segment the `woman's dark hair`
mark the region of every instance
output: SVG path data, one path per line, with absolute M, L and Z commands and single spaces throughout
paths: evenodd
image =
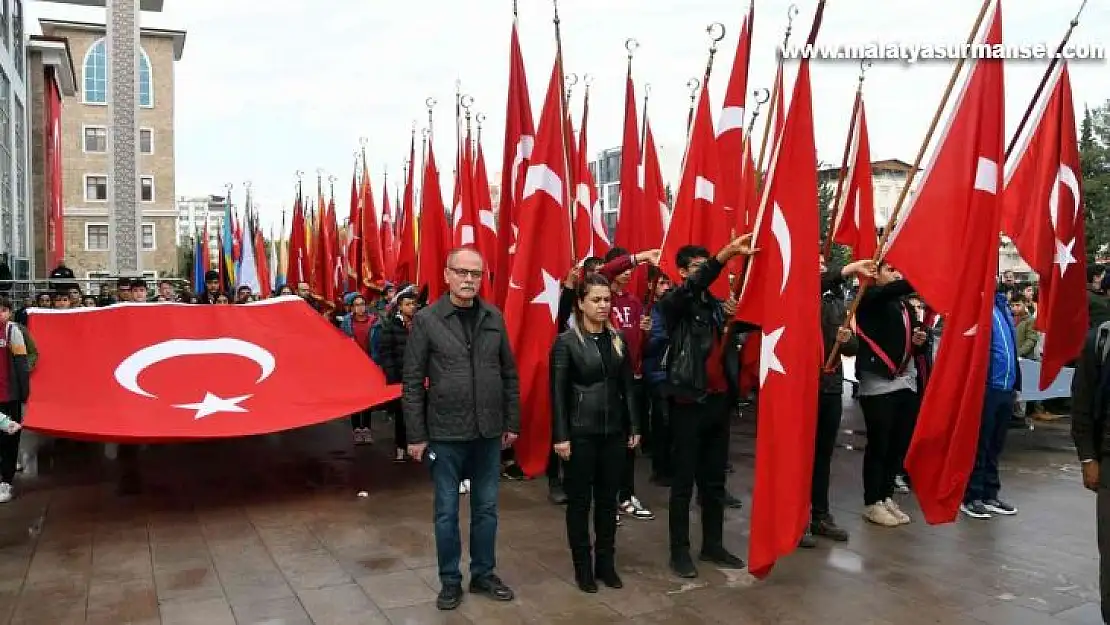
M 573 314 L 575 323 L 574 330 L 580 341 L 584 341 L 582 330 L 584 313 L 581 304 L 586 298 L 591 287 L 600 287 L 611 288 L 610 281 L 599 273 L 585 275 L 576 285 L 575 290 L 576 299 Z M 603 325 L 603 331 L 608 331 L 611 335 L 614 352 L 620 357 L 623 353 L 623 343 L 619 334 L 614 331 L 607 318 Z

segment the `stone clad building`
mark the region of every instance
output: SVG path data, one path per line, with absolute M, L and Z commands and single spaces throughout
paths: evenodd
M 79 279 L 108 276 L 110 243 L 108 189 L 109 152 L 108 59 L 105 35 L 106 9 L 52 2 L 35 2 L 36 18 L 44 36 L 66 40 L 76 71 L 76 93 L 64 98 L 61 125 L 65 261 Z M 151 278 L 179 276 L 176 236 L 178 211 L 175 182 L 174 127 L 174 63 L 183 57 L 186 32 L 163 23 L 161 13 L 143 11 L 140 27 L 141 50 L 137 86 L 139 92 L 138 177 L 137 185 L 142 213 L 141 242 L 141 266 L 145 275 Z M 36 84 L 35 94 L 43 90 Z

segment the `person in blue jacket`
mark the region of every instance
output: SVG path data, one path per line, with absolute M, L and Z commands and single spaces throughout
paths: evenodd
M 997 292 L 992 313 L 989 365 L 976 460 L 960 509 L 963 514 L 973 519 L 989 519 L 996 515 L 1015 515 L 1017 511 L 1015 507 L 999 499 L 1000 483 L 998 461 L 1003 450 L 1018 391 L 1021 387 L 1021 378 L 1016 341 L 1016 329 L 1006 296 Z

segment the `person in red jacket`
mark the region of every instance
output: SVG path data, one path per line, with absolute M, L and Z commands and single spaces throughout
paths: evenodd
M 632 389 L 637 405 L 643 405 L 646 396 L 642 368 L 642 355 L 645 334 L 651 329 L 651 316 L 645 313 L 642 301 L 628 289 L 634 268 L 630 267 L 612 278 L 612 298 L 610 310 L 610 324 L 622 334 L 628 350 L 629 361 L 633 368 L 633 384 Z M 651 520 L 655 518 L 654 513 L 643 505 L 635 494 L 635 448 L 627 450 L 627 461 L 622 474 L 618 497 L 620 513 L 638 520 Z M 628 250 L 614 246 L 604 258 L 607 264 L 621 258 L 630 256 Z M 641 414 L 640 432 L 646 432 L 648 425 Z

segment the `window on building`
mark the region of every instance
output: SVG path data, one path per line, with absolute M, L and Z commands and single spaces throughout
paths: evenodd
M 84 151 L 90 153 L 103 153 L 107 151 L 107 129 L 104 127 L 90 127 L 84 127 Z
M 109 247 L 109 228 L 108 224 L 94 223 L 88 223 L 85 227 L 85 251 L 108 251 Z
M 154 178 L 151 176 L 140 176 L 140 200 L 143 202 L 154 202 L 155 198 Z
M 85 177 L 86 184 L 85 197 L 85 201 L 107 201 L 108 187 L 107 177 L 98 175 L 90 175 Z
M 29 236 L 27 202 L 27 146 L 25 136 L 25 110 L 22 102 L 17 99 L 13 99 L 15 117 L 14 121 L 15 139 L 14 143 L 15 175 L 15 220 L 16 234 L 15 247 L 8 250 L 14 250 L 16 259 L 26 259 L 28 255 L 28 246 Z
M 12 187 L 11 172 L 13 146 L 11 136 L 11 109 L 10 105 L 11 91 L 11 82 L 4 72 L 0 70 L 0 224 L 10 225 L 13 221 Z M 7 251 L 13 249 L 13 230 L 10 226 L 0 228 L 0 249 Z
M 23 44 L 23 4 L 22 0 L 14 0 L 12 17 L 13 41 L 13 56 L 16 73 L 25 80 L 24 69 L 25 71 L 25 52 Z
M 6 2 L 0 2 L 0 41 L 2 41 L 4 46 L 6 47 L 8 43 L 8 15 Z
M 84 102 L 91 104 L 106 104 L 108 95 L 108 63 L 105 39 L 101 38 L 92 45 L 86 55 L 83 66 L 83 94 Z M 153 85 L 152 70 L 149 58 L 144 50 L 140 49 L 139 62 L 139 82 L 138 87 L 139 105 L 145 107 L 153 107 Z
M 143 154 L 153 154 L 154 150 L 153 135 L 153 131 L 150 129 L 140 129 L 139 134 L 139 138 L 140 152 Z
M 153 223 L 143 223 L 141 227 L 141 243 L 143 251 L 152 251 L 156 249 L 155 228 Z

